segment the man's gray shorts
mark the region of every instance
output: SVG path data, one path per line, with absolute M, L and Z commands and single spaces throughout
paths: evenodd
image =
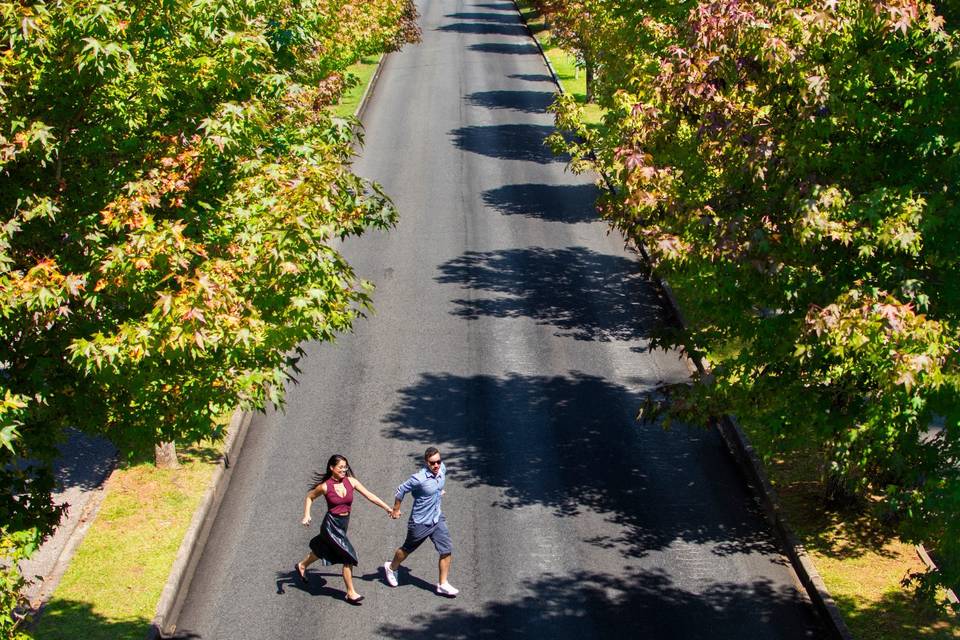
M 438 553 L 442 555 L 451 554 L 453 549 L 452 542 L 446 522 L 445 516 L 441 515 L 439 521 L 435 524 L 419 524 L 412 521 L 408 522 L 407 536 L 401 547 L 408 554 L 414 552 L 428 537 L 432 541 Z

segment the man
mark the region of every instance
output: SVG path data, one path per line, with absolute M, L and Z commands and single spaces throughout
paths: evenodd
M 438 449 L 430 446 L 424 453 L 425 466 L 398 487 L 391 515 L 395 518 L 399 517 L 401 503 L 406 493 L 412 493 L 414 497 L 406 538 L 403 544 L 396 550 L 392 561 L 384 563 L 383 568 L 386 582 L 392 587 L 396 587 L 398 583 L 396 574 L 402 562 L 428 538 L 432 541 L 439 555 L 439 578 L 436 588 L 436 593 L 447 597 L 454 597 L 460 592 L 447 581 L 453 548 L 445 518 L 441 511 L 441 499 L 445 492 L 446 469 Z

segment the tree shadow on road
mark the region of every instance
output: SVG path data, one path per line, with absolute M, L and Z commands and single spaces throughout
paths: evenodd
M 466 95 L 465 100 L 472 106 L 490 109 L 501 109 L 518 111 L 528 113 L 546 113 L 547 108 L 554 102 L 556 96 L 554 92 L 542 91 L 508 90 L 476 92 Z
M 555 155 L 545 143 L 546 138 L 554 132 L 554 127 L 545 125 L 519 124 L 504 124 L 502 125 L 471 126 L 454 129 L 449 134 L 453 139 L 453 143 L 462 150 L 500 159 L 528 161 L 543 164 L 566 161 L 566 157 Z
M 518 79 L 533 82 L 548 82 L 553 83 L 553 79 L 552 76 L 544 74 L 511 74 L 506 77 L 513 79 Z
M 551 325 L 560 329 L 556 335 L 591 341 L 632 340 L 649 337 L 667 314 L 659 290 L 651 283 L 642 264 L 624 257 L 599 253 L 583 247 L 553 248 L 529 247 L 485 252 L 469 252 L 438 267 L 441 274 L 435 278 L 441 284 L 456 284 L 471 293 L 467 299 L 454 299 L 455 308 L 451 313 L 473 321 L 484 316 L 499 318 L 532 318 L 540 324 Z M 479 298 L 481 292 L 489 293 L 491 297 Z
M 639 426 L 634 416 L 646 395 L 598 377 L 574 371 L 561 376 L 535 376 L 518 374 L 461 376 L 444 373 L 423 374 L 417 383 L 399 390 L 396 403 L 384 419 L 386 437 L 418 443 L 435 443 L 443 449 L 450 477 L 468 488 L 495 487 L 501 491 L 494 508 L 513 509 L 534 505 L 546 507 L 558 518 L 572 518 L 587 512 L 601 514 L 607 524 L 585 542 L 634 559 L 671 547 L 683 552 L 686 545 L 706 545 L 700 555 L 771 554 L 770 562 L 780 562 L 776 544 L 716 432 L 679 426 L 668 431 L 655 425 Z M 643 386 L 649 391 L 660 381 L 648 379 Z M 690 573 L 703 569 L 698 565 L 691 565 Z
M 549 638 L 553 640 L 572 639 L 576 640 L 625 638 L 678 639 L 688 640 L 814 638 L 825 637 L 810 608 L 794 590 L 778 587 L 764 580 L 743 583 L 719 582 L 699 592 L 688 591 L 675 584 L 663 572 L 632 570 L 629 580 L 583 571 L 572 574 L 548 574 L 522 583 L 520 594 L 484 603 L 482 608 L 470 610 L 457 606 L 412 616 L 408 621 L 383 623 L 376 635 L 391 638 L 423 637 L 438 640 Z
M 444 25 L 436 28 L 435 30 L 444 32 L 453 33 L 512 36 L 523 37 L 529 35 L 525 27 L 515 22 L 512 24 L 505 24 L 494 22 L 460 22 Z
M 481 196 L 486 205 L 505 215 L 519 215 L 551 222 L 560 222 L 572 224 L 594 222 L 600 219 L 596 209 L 597 187 L 592 184 L 566 185 L 550 184 L 512 184 L 484 191 Z
M 466 21 L 486 21 L 504 24 L 516 25 L 520 26 L 520 17 L 516 14 L 507 14 L 495 12 L 458 12 L 460 13 L 447 14 L 443 17 Z
M 467 46 L 469 50 L 484 53 L 504 54 L 513 55 L 528 55 L 539 54 L 539 51 L 535 45 L 531 44 L 491 43 L 478 43 Z
M 59 446 L 60 454 L 54 463 L 57 484 L 60 491 L 70 488 L 78 488 L 84 490 L 92 490 L 100 487 L 117 463 L 117 450 L 106 438 L 89 435 L 74 429 L 66 429 L 66 441 Z
M 489 9 L 495 11 L 506 11 L 514 14 L 516 13 L 516 9 L 515 5 L 509 2 L 502 3 L 480 3 L 471 6 L 477 8 Z

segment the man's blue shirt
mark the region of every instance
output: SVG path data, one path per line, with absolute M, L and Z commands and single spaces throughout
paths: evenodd
M 422 468 L 397 488 L 395 498 L 402 501 L 406 493 L 412 493 L 414 500 L 410 518 L 412 522 L 419 524 L 434 524 L 439 521 L 441 514 L 441 494 L 445 484 L 446 472 L 445 464 L 441 463 L 440 468 L 437 474 L 433 474 L 426 468 Z

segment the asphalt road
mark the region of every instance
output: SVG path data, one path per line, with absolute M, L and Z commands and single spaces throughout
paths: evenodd
M 177 627 L 183 636 L 209 639 L 384 638 L 808 638 L 821 636 L 818 625 L 736 468 L 714 432 L 639 426 L 633 419 L 644 395 L 662 381 L 683 380 L 689 371 L 676 354 L 648 350 L 648 331 L 666 315 L 640 264 L 594 215 L 592 178 L 572 176 L 541 142 L 551 130 L 552 85 L 541 58 L 509 1 L 420 1 L 424 42 L 389 57 L 365 117 L 367 141 L 357 171 L 384 184 L 403 216 L 396 230 L 349 242 L 343 249 L 362 275 L 376 283 L 375 313 L 335 345 L 310 345 L 297 384 L 290 386 L 286 412 L 256 416 Z M 434 595 L 437 555 L 428 544 L 409 557 L 396 590 L 383 584 L 377 570 L 403 538 L 406 526 L 359 498 L 350 521 L 350 536 L 360 556 L 358 590 L 367 597 L 360 608 L 347 605 L 338 571 L 313 565 L 308 587 L 297 586 L 292 569 L 323 516 L 322 501 L 314 507 L 314 524 L 308 531 L 298 523 L 311 476 L 335 452 L 347 455 L 359 479 L 387 501 L 430 444 L 440 447 L 450 473 L 444 505 L 455 546 L 451 582 L 462 590 L 455 600 Z

